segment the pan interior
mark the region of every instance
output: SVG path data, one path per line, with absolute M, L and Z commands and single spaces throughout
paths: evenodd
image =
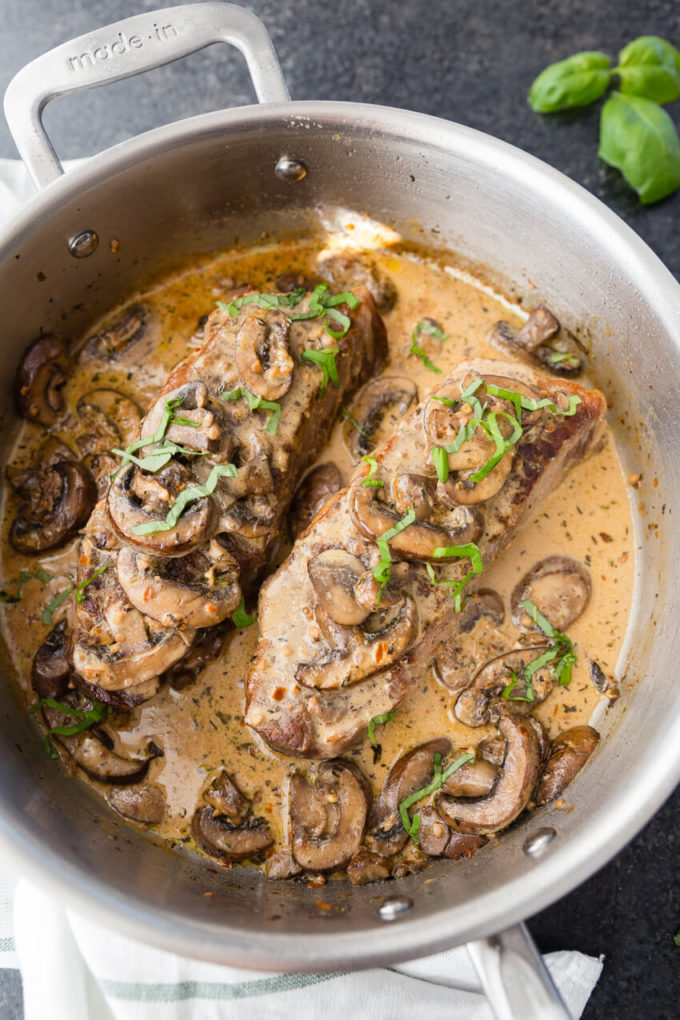
M 24 870 L 83 910 L 95 909 L 114 926 L 188 955 L 246 966 L 294 969 L 330 969 L 416 955 L 502 927 L 559 897 L 602 864 L 641 827 L 680 777 L 680 750 L 672 734 L 680 709 L 680 692 L 670 667 L 678 615 L 678 585 L 667 569 L 680 505 L 680 455 L 676 445 L 680 367 L 680 288 L 651 252 L 606 209 L 560 175 L 501 142 L 434 119 L 378 108 L 316 103 L 215 113 L 153 132 L 109 151 L 49 189 L 13 222 L 0 259 L 0 282 L 7 299 L 3 312 L 3 419 L 13 421 L 12 386 L 20 351 L 42 330 L 75 335 L 150 278 L 197 255 L 278 236 L 308 237 L 332 210 L 355 209 L 397 229 L 404 241 L 455 252 L 460 266 L 483 266 L 486 279 L 513 300 L 548 304 L 566 325 L 577 324 L 591 346 L 596 380 L 610 399 L 624 469 L 643 471 L 641 489 L 634 491 L 638 557 L 636 596 L 620 673 L 629 678 L 596 763 L 574 782 L 570 813 L 544 807 L 471 861 L 434 863 L 425 873 L 394 882 L 351 889 L 345 883 L 331 883 L 321 891 L 298 884 L 268 883 L 254 870 L 207 866 L 189 855 L 170 851 L 117 821 L 89 791 L 49 766 L 12 685 L 10 663 L 3 662 L 5 696 L 0 714 L 0 744 L 6 766 L 0 792 L 0 833 Z M 273 169 L 284 151 L 307 164 L 307 176 L 295 185 L 278 180 Z M 77 261 L 68 252 L 67 240 L 84 229 L 96 230 L 100 243 L 93 256 Z M 528 835 L 547 824 L 558 832 L 543 857 L 531 858 L 521 849 Z M 386 896 L 413 903 L 388 926 L 377 911 Z

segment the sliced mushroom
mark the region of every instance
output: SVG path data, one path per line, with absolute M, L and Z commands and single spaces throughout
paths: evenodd
M 163 819 L 166 805 L 164 795 L 160 787 L 153 784 L 145 784 L 132 786 L 114 787 L 110 792 L 108 798 L 110 804 L 118 813 L 131 820 L 148 825 L 160 823 Z
M 235 357 L 241 383 L 253 393 L 266 400 L 277 401 L 288 392 L 292 383 L 294 364 L 289 351 L 289 334 L 291 321 L 283 312 L 273 311 L 266 313 L 259 309 L 248 314 L 237 335 Z
M 362 885 L 388 879 L 391 875 L 391 864 L 388 859 L 383 856 L 361 849 L 358 853 L 347 865 L 347 873 L 352 885 Z
M 21 415 L 34 423 L 49 427 L 53 426 L 65 407 L 61 391 L 65 383 L 71 362 L 70 357 L 63 342 L 53 335 L 48 334 L 34 341 L 25 352 L 16 374 L 15 392 L 18 410 Z
M 312 290 L 313 282 L 303 272 L 291 270 L 278 274 L 275 279 L 275 287 L 277 292 L 284 293 L 291 293 L 297 289 Z
M 397 605 L 387 610 L 366 616 L 363 627 L 343 629 L 331 627 L 326 629 L 327 638 L 338 640 L 338 646 L 321 660 L 302 664 L 296 669 L 296 679 L 306 686 L 325 690 L 334 689 L 357 682 L 378 671 L 383 670 L 400 659 L 410 646 L 417 632 L 418 612 L 413 598 L 408 594 L 402 597 Z
M 455 831 L 477 835 L 489 835 L 504 829 L 523 811 L 530 799 L 540 773 L 541 763 L 540 743 L 536 730 L 526 720 L 504 705 L 494 709 L 496 721 L 501 734 L 506 739 L 506 753 L 501 774 L 490 796 L 475 800 L 459 800 L 446 795 L 439 795 L 436 805 L 437 811 Z
M 212 783 L 208 790 L 203 793 L 203 799 L 213 810 L 214 815 L 226 817 L 232 825 L 237 826 L 243 825 L 251 811 L 251 800 L 242 793 L 228 772 L 222 770 Z
M 155 680 L 185 655 L 193 640 L 195 632 L 191 630 L 180 631 L 161 627 L 154 622 L 146 623 L 142 620 L 144 632 L 149 631 L 144 642 L 118 640 L 112 644 L 92 645 L 79 640 L 72 649 L 72 660 L 74 669 L 85 682 L 96 688 L 102 700 L 106 700 L 106 692 L 120 692 L 135 688 L 139 689 L 148 681 Z M 134 613 L 140 615 L 137 610 L 130 607 L 128 615 Z M 118 634 L 125 632 L 122 626 Z
M 445 738 L 437 738 L 420 745 L 398 759 L 390 770 L 381 792 L 374 804 L 371 816 L 367 844 L 372 851 L 382 856 L 391 856 L 403 849 L 408 839 L 408 835 L 404 829 L 400 818 L 399 805 L 406 797 L 428 785 L 433 775 L 435 752 L 443 757 L 451 751 L 451 742 Z
M 195 682 L 205 666 L 219 658 L 223 651 L 228 634 L 234 630 L 230 619 L 222 623 L 201 632 L 187 654 L 178 662 L 165 672 L 164 678 L 175 690 L 182 690 Z
M 554 555 L 537 562 L 513 589 L 510 602 L 513 622 L 518 626 L 528 629 L 541 629 L 532 620 L 521 605 L 522 600 L 530 600 L 557 630 L 563 632 L 584 612 L 590 600 L 592 588 L 589 571 L 579 561 L 563 555 Z
M 433 511 L 432 496 L 434 488 L 434 480 L 426 476 L 412 473 L 397 474 L 392 482 L 392 495 L 394 504 L 399 514 L 403 516 L 412 508 L 417 521 L 427 520 L 431 516 Z
M 476 672 L 469 687 L 461 692 L 454 707 L 454 712 L 459 721 L 468 726 L 477 727 L 488 723 L 491 706 L 501 697 L 512 681 L 514 672 L 517 682 L 511 693 L 514 709 L 520 713 L 527 713 L 543 701 L 553 689 L 555 681 L 551 662 L 534 673 L 532 679 L 533 701 L 519 700 L 526 696 L 523 669 L 547 650 L 545 645 L 526 648 L 516 649 L 502 654 L 483 664 Z
M 173 415 L 165 430 L 164 438 L 190 450 L 205 452 L 219 450 L 223 436 L 223 409 L 216 401 L 211 400 L 205 383 L 199 380 L 192 380 L 162 394 L 145 418 L 142 433 L 144 437 L 153 436 L 160 428 L 169 403 L 175 403 Z M 231 443 L 225 451 L 226 458 L 231 454 Z M 144 448 L 143 454 L 147 455 L 153 448 Z
M 590 678 L 595 688 L 599 693 L 604 694 L 613 702 L 617 700 L 620 695 L 619 688 L 614 679 L 607 676 L 596 661 L 590 659 L 590 666 L 589 668 Z
M 241 825 L 234 825 L 226 817 L 214 817 L 214 810 L 209 806 L 197 809 L 192 822 L 192 834 L 195 841 L 207 854 L 224 858 L 234 861 L 257 857 L 274 842 L 268 825 L 263 818 L 250 819 Z
M 313 589 L 320 606 L 328 616 L 338 624 L 349 626 L 361 624 L 369 616 L 369 611 L 357 603 L 354 593 L 355 586 L 366 571 L 364 565 L 359 559 L 343 549 L 327 549 L 308 562 L 308 572 Z
M 126 545 L 121 549 L 116 566 L 118 580 L 133 606 L 146 615 L 166 626 L 199 628 L 210 627 L 227 618 L 238 606 L 241 600 L 238 563 L 220 544 L 213 540 L 206 551 L 197 551 L 180 558 L 153 558 Z
M 343 425 L 343 438 L 354 462 L 358 461 L 373 450 L 393 433 L 399 421 L 417 401 L 418 397 L 417 387 L 410 379 L 401 377 L 381 377 L 368 383 L 361 389 L 348 408 L 348 412 L 356 424 L 348 418 Z
M 141 413 L 135 402 L 125 395 L 114 389 L 98 388 L 89 391 L 79 399 L 76 410 L 87 431 L 75 439 L 82 454 L 95 454 L 105 452 L 117 445 L 127 446 L 137 436 L 141 419 Z
M 264 869 L 265 875 L 268 880 L 283 880 L 294 876 L 300 874 L 303 870 L 293 857 L 291 850 L 286 847 L 281 849 L 275 853 L 264 862 Z
M 499 734 L 484 738 L 477 746 L 476 751 L 476 756 L 490 763 L 495 766 L 501 766 L 504 760 L 506 748 L 505 739 Z
M 565 349 L 564 351 L 549 347 L 546 342 L 554 337 L 560 330 L 560 323 L 551 311 L 545 306 L 538 306 L 531 313 L 526 322 L 519 330 L 506 321 L 498 321 L 492 328 L 489 334 L 489 341 L 501 350 L 512 355 L 523 353 L 551 369 L 557 374 L 574 375 L 581 371 L 582 366 L 580 358 L 575 354 Z M 558 346 L 566 347 L 563 339 Z
M 437 561 L 435 550 L 440 547 L 474 542 L 480 535 L 483 525 L 479 511 L 459 505 L 446 516 L 446 528 L 421 521 L 416 521 L 405 528 L 390 540 L 390 551 L 408 559 Z M 358 478 L 354 485 L 353 515 L 358 526 L 367 536 L 374 538 L 379 537 L 399 523 L 400 518 L 374 494 L 380 490 L 365 488 Z
M 109 325 L 103 328 L 95 334 L 88 338 L 84 345 L 81 357 L 108 361 L 115 360 L 130 349 L 130 347 L 142 338 L 146 331 L 149 317 L 149 312 L 146 306 L 140 304 L 129 307 Z
M 34 658 L 31 671 L 31 679 L 32 687 L 40 699 L 47 698 L 59 699 L 65 694 L 68 686 L 70 671 L 68 659 L 68 638 L 66 628 L 66 621 L 62 620 L 50 632 L 38 650 Z
M 505 612 L 502 598 L 494 591 L 487 589 L 480 589 L 468 598 L 463 609 L 457 618 L 461 635 L 474 634 L 474 640 L 443 641 L 432 664 L 434 676 L 438 682 L 452 691 L 462 690 L 469 685 L 481 653 L 486 659 L 502 651 L 506 639 L 496 631 L 504 621 Z
M 290 536 L 293 541 L 307 528 L 318 512 L 342 486 L 342 480 L 338 468 L 333 463 L 326 463 L 319 466 L 308 473 L 298 487 L 294 497 L 288 519 Z
M 304 869 L 312 871 L 327 871 L 345 866 L 357 853 L 363 837 L 369 805 L 368 785 L 357 766 L 341 759 L 326 761 L 311 769 L 312 785 L 299 773 L 292 774 L 290 790 L 290 812 L 294 858 Z
M 120 755 L 113 750 L 113 742 L 105 730 L 99 729 L 88 729 L 76 734 L 51 734 L 51 739 L 58 741 L 66 750 L 71 760 L 92 778 L 102 783 L 123 785 L 140 782 L 145 776 L 152 760 L 162 753 L 152 741 L 149 745 L 147 755 L 142 758 L 130 758 Z M 73 726 L 79 718 L 48 706 L 43 706 L 42 712 L 49 729 Z M 92 708 L 92 701 L 79 695 L 70 694 L 65 699 L 65 704 L 83 711 Z
M 189 503 L 174 527 L 141 535 L 134 532 L 136 527 L 155 523 L 165 527 L 165 520 L 181 491 L 193 482 L 188 468 L 172 460 L 166 467 L 150 476 L 131 464 L 122 469 L 110 486 L 107 502 L 111 518 L 118 532 L 129 542 L 141 548 L 166 556 L 183 555 L 195 548 L 205 537 L 212 518 L 212 502 L 210 497 L 202 497 Z
M 443 819 L 433 806 L 428 805 L 418 811 L 420 818 L 420 826 L 418 832 L 418 844 L 421 850 L 429 856 L 457 859 L 463 856 L 469 857 L 478 849 L 487 843 L 487 837 L 454 832 Z
M 326 257 L 318 263 L 321 275 L 343 290 L 361 287 L 366 287 L 371 294 L 380 313 L 384 314 L 393 308 L 397 299 L 397 292 L 392 281 L 377 270 L 375 266 L 352 255 L 340 254 Z
M 489 796 L 495 787 L 499 774 L 498 768 L 483 758 L 466 763 L 446 780 L 442 787 L 443 792 L 454 797 L 469 798 L 476 798 Z
M 552 744 L 549 758 L 539 782 L 534 799 L 537 805 L 543 805 L 559 798 L 584 765 L 599 742 L 599 733 L 590 726 L 579 726 L 563 732 Z
M 36 453 L 32 467 L 27 472 L 8 471 L 8 478 L 26 502 L 20 509 L 10 529 L 10 540 L 15 549 L 25 554 L 37 554 L 64 544 L 88 519 L 97 497 L 96 485 L 88 470 L 73 458 L 70 450 L 58 441 L 48 440 Z M 71 454 L 69 459 L 59 459 L 67 454 Z

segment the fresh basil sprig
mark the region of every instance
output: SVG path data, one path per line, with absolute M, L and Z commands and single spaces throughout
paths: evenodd
M 598 155 L 603 161 L 621 172 L 627 181 L 637 192 L 642 204 L 650 204 L 658 201 L 680 188 L 680 138 L 673 122 L 667 112 L 657 103 L 642 97 L 614 92 L 602 107 Z
M 618 90 L 614 90 L 604 104 L 601 113 L 598 155 L 604 162 L 620 171 L 645 205 L 657 202 L 680 188 L 680 141 L 675 124 L 659 104 L 671 102 L 680 96 L 680 51 L 667 40 L 651 35 L 638 37 L 620 51 L 617 65 L 613 67 L 607 54 L 594 51 L 578 53 L 545 69 L 533 82 L 528 95 L 529 106 L 536 112 L 549 113 L 590 104 L 604 95 L 614 78 L 618 78 Z
M 529 92 L 529 104 L 535 112 L 550 113 L 570 108 L 588 105 L 602 96 L 609 86 L 611 74 L 611 60 L 606 54 L 596 51 L 584 51 L 576 54 L 562 61 L 549 65 L 534 81 Z

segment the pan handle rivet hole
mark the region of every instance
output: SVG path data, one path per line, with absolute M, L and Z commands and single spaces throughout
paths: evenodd
M 99 242 L 99 238 L 96 232 L 91 230 L 85 230 L 77 234 L 68 241 L 68 246 L 70 254 L 75 258 L 79 259 L 88 257 L 96 251 Z
M 288 183 L 295 183 L 301 181 L 307 174 L 307 166 L 301 161 L 284 155 L 279 158 L 275 168 L 275 174 L 281 180 Z
M 533 857 L 538 857 L 542 855 L 557 834 L 556 830 L 551 827 L 544 827 L 539 829 L 527 838 L 523 845 L 523 850 L 526 855 Z
M 396 896 L 387 898 L 377 906 L 377 914 L 382 921 L 389 922 L 399 919 L 403 915 L 413 908 L 413 902 L 408 896 Z

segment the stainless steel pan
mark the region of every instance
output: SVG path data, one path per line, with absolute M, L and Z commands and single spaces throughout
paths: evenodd
M 266 883 L 258 873 L 238 868 L 217 874 L 189 856 L 170 852 L 115 820 L 88 791 L 48 765 L 7 673 L 0 719 L 0 837 L 23 871 L 77 908 L 131 935 L 187 955 L 249 967 L 291 970 L 327 970 L 387 963 L 499 933 L 569 891 L 612 857 L 648 820 L 680 778 L 680 685 L 676 683 L 679 583 L 670 561 L 680 521 L 680 450 L 677 443 L 680 381 L 680 286 L 636 235 L 589 194 L 544 164 L 489 136 L 432 117 L 362 104 L 290 101 L 275 55 L 261 22 L 242 8 L 211 2 L 140 15 L 63 45 L 24 68 L 7 89 L 6 113 L 19 150 L 41 191 L 2 231 L 0 255 L 0 285 L 3 293 L 1 443 L 8 444 L 13 420 L 12 381 L 21 350 L 42 328 L 76 336 L 105 310 L 162 268 L 189 256 L 278 233 L 309 234 L 318 208 L 348 207 L 394 225 L 408 241 L 432 240 L 473 264 L 492 267 L 498 285 L 532 303 L 545 300 L 563 320 L 586 328 L 597 379 L 612 400 L 624 462 L 643 473 L 638 522 L 638 579 L 628 641 L 620 671 L 634 683 L 602 725 L 607 739 L 570 791 L 573 812 L 541 808 L 504 836 L 499 845 L 461 864 L 435 863 L 425 874 L 350 890 L 332 882 L 323 892 L 333 911 L 317 909 L 318 893 L 297 884 Z M 41 126 L 41 109 L 55 95 L 112 81 L 156 66 L 216 41 L 230 41 L 245 54 L 261 105 L 212 113 L 161 128 L 109 149 L 65 177 Z M 486 961 L 486 981 L 502 975 L 510 952 L 514 962 L 509 1015 L 529 1016 L 531 951 L 518 929 L 473 945 L 475 957 Z M 543 1015 L 564 1016 L 547 996 Z

